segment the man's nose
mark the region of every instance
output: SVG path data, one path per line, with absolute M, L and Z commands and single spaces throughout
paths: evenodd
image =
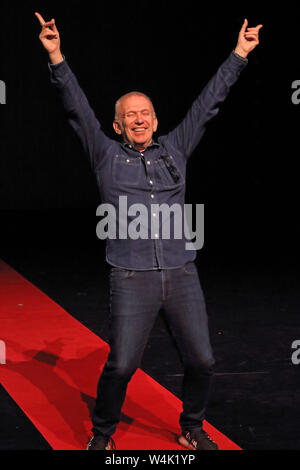
M 138 124 L 142 124 L 144 122 L 143 115 L 141 113 L 137 113 L 136 116 L 135 123 Z

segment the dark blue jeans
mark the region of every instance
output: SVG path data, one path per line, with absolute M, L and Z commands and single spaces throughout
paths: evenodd
M 214 360 L 210 343 L 205 303 L 195 263 L 191 262 L 178 269 L 143 271 L 132 271 L 119 268 L 110 268 L 110 352 L 98 383 L 97 397 L 92 419 L 93 425 L 93 433 L 111 436 L 115 431 L 119 421 L 128 383 L 136 370 L 140 365 L 144 350 L 150 333 L 160 309 L 163 308 L 167 322 L 178 347 L 184 368 L 183 389 L 182 394 L 183 408 L 179 422 L 181 429 L 185 431 L 201 427 L 207 405 L 212 376 Z

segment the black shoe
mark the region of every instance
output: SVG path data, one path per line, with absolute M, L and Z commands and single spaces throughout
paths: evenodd
M 178 438 L 178 443 L 191 450 L 218 450 L 218 446 L 209 436 L 203 429 L 196 429 L 189 432 L 183 432 Z
M 100 435 L 96 435 L 98 436 L 93 436 L 90 440 L 86 449 L 87 450 L 115 450 L 116 448 L 115 443 L 111 437 Z

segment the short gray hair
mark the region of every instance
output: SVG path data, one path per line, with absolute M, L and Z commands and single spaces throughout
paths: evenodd
M 119 111 L 120 105 L 122 101 L 123 100 L 132 96 L 141 96 L 149 100 L 153 109 L 153 112 L 155 116 L 155 112 L 153 104 L 150 98 L 145 93 L 137 91 L 132 91 L 123 95 L 116 101 L 115 106 L 115 120 L 117 120 L 120 118 Z

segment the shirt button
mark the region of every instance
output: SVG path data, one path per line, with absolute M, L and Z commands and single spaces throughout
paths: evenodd
M 158 238 L 158 234 L 155 234 L 155 238 Z
M 152 186 L 153 182 L 151 179 L 149 182 Z
M 147 163 L 149 166 L 151 162 L 148 160 Z
M 151 198 L 153 199 L 154 198 L 154 194 L 151 194 Z
M 129 163 L 131 161 L 128 159 L 126 159 L 126 162 Z
M 153 214 L 154 218 L 156 215 L 155 211 Z

